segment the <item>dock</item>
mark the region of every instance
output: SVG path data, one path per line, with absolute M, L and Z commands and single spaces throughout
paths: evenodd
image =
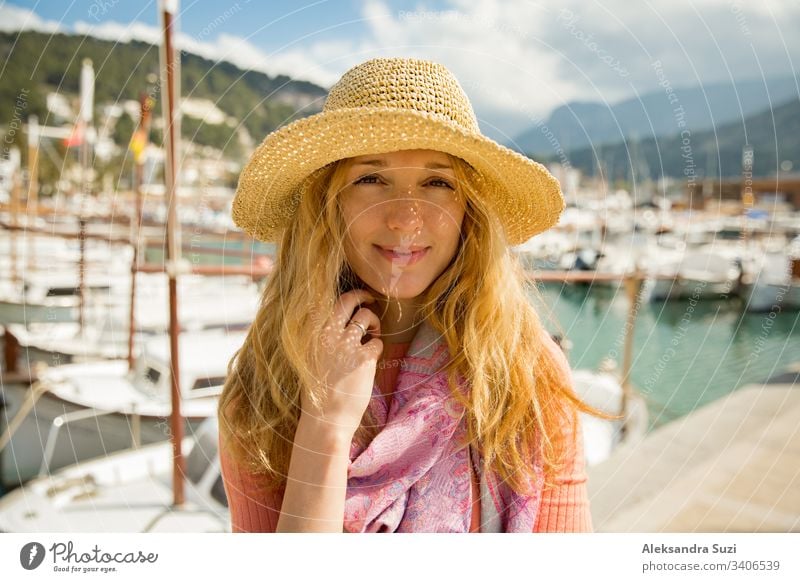
M 763 384 L 751 384 L 655 430 L 638 442 L 620 447 L 606 462 L 589 469 L 588 486 L 595 532 L 800 532 L 800 385 L 794 384 L 799 368 Z

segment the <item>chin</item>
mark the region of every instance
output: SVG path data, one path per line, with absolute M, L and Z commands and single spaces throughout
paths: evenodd
M 425 289 L 422 289 L 418 291 L 400 292 L 392 290 L 385 296 L 392 300 L 404 300 L 415 299 L 423 293 Z
M 394 299 L 413 299 L 423 294 L 432 282 L 424 282 L 408 280 L 407 281 L 399 280 L 395 280 L 393 285 L 389 286 L 385 283 L 375 281 L 373 286 L 373 282 L 368 282 L 368 285 L 376 292 L 381 295 Z

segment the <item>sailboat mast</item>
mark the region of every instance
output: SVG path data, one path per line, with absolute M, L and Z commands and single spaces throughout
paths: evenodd
M 171 431 L 173 450 L 173 485 L 174 505 L 181 506 L 184 502 L 184 486 L 185 464 L 182 452 L 183 426 L 180 397 L 180 380 L 178 339 L 179 333 L 177 285 L 178 267 L 180 263 L 179 226 L 176 215 L 178 174 L 178 145 L 180 134 L 177 100 L 180 93 L 178 69 L 179 62 L 176 56 L 173 37 L 176 16 L 178 9 L 178 0 L 161 0 L 160 9 L 163 34 L 163 40 L 160 51 L 161 73 L 163 100 L 165 163 L 166 194 L 168 207 L 166 232 L 167 236 L 167 247 L 166 268 L 168 276 L 169 300 L 169 329 L 171 364 L 171 396 L 172 400 Z
M 130 147 L 133 153 L 134 161 L 133 183 L 134 205 L 134 213 L 131 219 L 131 233 L 132 253 L 129 319 L 128 356 L 129 371 L 134 369 L 134 342 L 136 322 L 135 314 L 136 310 L 136 281 L 139 268 L 139 252 L 143 206 L 142 195 L 145 154 L 149 140 L 150 118 L 153 99 L 143 92 L 140 96 L 140 113 L 138 126 L 132 137 Z
M 40 134 L 39 130 L 38 117 L 35 115 L 30 115 L 28 123 L 28 166 L 29 174 L 28 189 L 26 201 L 27 207 L 27 226 L 33 233 L 36 226 L 36 219 L 38 215 L 38 167 Z M 35 270 L 36 236 L 32 234 L 28 237 L 29 245 L 26 269 Z
M 76 126 L 81 128 L 83 137 L 80 146 L 81 186 L 82 206 L 86 204 L 91 190 L 90 167 L 90 148 L 92 144 L 92 130 L 94 99 L 94 73 L 91 59 L 83 59 L 80 77 L 80 109 Z M 80 333 L 83 333 L 85 322 L 85 278 L 86 266 L 85 262 L 86 242 L 86 224 L 85 215 L 82 211 L 79 220 L 79 230 L 80 254 L 78 266 L 79 313 L 78 317 Z

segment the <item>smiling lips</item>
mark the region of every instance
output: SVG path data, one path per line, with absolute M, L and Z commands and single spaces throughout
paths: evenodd
M 413 264 L 419 261 L 427 255 L 431 247 L 415 247 L 403 248 L 397 247 L 393 250 L 384 248 L 378 245 L 374 245 L 377 251 L 384 257 L 396 264 L 400 264 L 404 266 Z

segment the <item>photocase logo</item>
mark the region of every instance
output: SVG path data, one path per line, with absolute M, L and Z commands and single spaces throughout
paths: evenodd
M 23 568 L 27 570 L 33 570 L 40 566 L 45 557 L 45 549 L 43 545 L 37 542 L 30 542 L 23 546 L 20 552 L 20 562 Z

